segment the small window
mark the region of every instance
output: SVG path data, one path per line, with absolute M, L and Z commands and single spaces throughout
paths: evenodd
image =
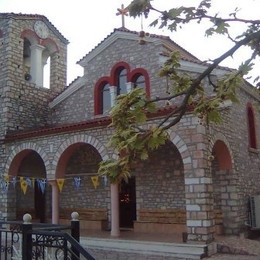
M 135 79 L 133 83 L 133 87 L 136 88 L 136 87 L 143 88 L 144 90 L 145 86 L 145 79 L 143 75 L 138 75 Z
M 254 112 L 252 107 L 250 103 L 247 108 L 247 113 L 248 127 L 249 143 L 249 147 L 255 149 L 257 149 L 256 130 L 255 127 L 255 123 Z
M 118 81 L 117 88 L 117 95 L 124 94 L 128 93 L 127 92 L 127 88 L 126 84 L 127 82 L 127 71 L 126 69 L 122 69 L 118 74 L 118 78 L 117 83 Z
M 108 112 L 111 107 L 111 101 L 110 90 L 110 86 L 107 82 L 107 84 L 105 84 L 102 90 L 102 103 L 101 101 L 102 107 L 102 112 L 103 114 L 107 112 Z

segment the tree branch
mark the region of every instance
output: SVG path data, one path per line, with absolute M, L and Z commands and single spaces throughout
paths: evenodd
M 200 84 L 202 80 L 206 77 L 224 60 L 228 57 L 233 55 L 240 47 L 245 45 L 249 43 L 251 41 L 255 39 L 259 39 L 260 37 L 260 31 L 256 32 L 248 35 L 243 39 L 235 44 L 233 47 L 218 58 L 214 60 L 212 64 L 206 69 L 195 79 L 193 81 L 191 85 L 187 91 L 187 93 L 178 109 L 166 117 L 159 125 L 160 127 L 168 121 L 170 117 L 179 112 L 180 112 L 177 117 L 172 120 L 169 124 L 163 127 L 162 126 L 163 130 L 167 130 L 168 129 L 179 122 L 184 114 L 185 114 L 190 96 L 194 93 L 196 89 Z

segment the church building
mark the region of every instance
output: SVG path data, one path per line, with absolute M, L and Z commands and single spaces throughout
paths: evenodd
M 206 64 L 166 36 L 131 31 L 124 27 L 115 29 L 77 62 L 82 68 L 84 73 L 67 86 L 67 49 L 69 42 L 45 16 L 9 13 L 0 13 L 0 206 L 0 217 L 10 220 L 22 220 L 23 214 L 30 213 L 34 221 L 58 223 L 65 223 L 70 220 L 70 214 L 74 211 L 78 211 L 81 222 L 81 228 L 86 229 L 110 231 L 112 236 L 120 235 L 120 229 L 127 229 L 142 233 L 187 234 L 187 240 L 206 243 L 211 243 L 217 234 L 241 234 L 250 226 L 260 227 L 260 97 L 252 85 L 245 81 L 236 91 L 240 103 L 233 103 L 227 99 L 220 107 L 223 120 L 222 124 L 205 127 L 191 111 L 187 112 L 178 124 L 167 131 L 171 139 L 157 150 L 150 153 L 148 159 L 137 164 L 128 183 L 122 182 L 117 190 L 113 190 L 112 186 L 108 179 L 97 175 L 99 164 L 102 160 L 117 158 L 117 153 L 106 145 L 113 131 L 108 111 L 115 103 L 117 96 L 128 92 L 137 87 L 144 89 L 148 97 L 165 96 L 167 91 L 167 79 L 157 74 L 172 51 L 179 51 L 181 59 L 181 71 L 196 75 L 208 68 Z M 156 112 L 150 115 L 145 127 L 153 126 L 170 113 L 177 104 L 163 104 L 158 107 Z M 228 68 L 219 67 L 212 72 L 212 78 L 216 80 L 232 70 Z M 47 61 L 49 65 L 49 82 L 46 88 L 44 77 Z M 204 80 L 205 87 L 209 94 L 213 94 L 208 82 Z M 118 214 L 118 223 L 114 217 Z

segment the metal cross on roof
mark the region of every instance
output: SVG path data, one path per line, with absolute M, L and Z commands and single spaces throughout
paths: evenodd
M 120 8 L 117 8 L 118 13 L 117 11 L 116 15 L 118 15 L 116 16 L 121 15 L 122 19 L 122 27 L 125 28 L 125 21 L 124 17 L 127 16 L 128 16 L 128 9 L 123 7 L 125 6 L 122 4 L 121 6 L 121 10 Z

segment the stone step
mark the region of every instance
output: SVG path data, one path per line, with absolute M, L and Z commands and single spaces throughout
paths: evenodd
M 163 242 L 139 241 L 135 240 L 115 239 L 109 239 L 89 237 L 82 237 L 79 242 L 87 249 L 92 249 L 106 251 L 110 252 L 113 251 L 117 252 L 134 253 L 141 254 L 146 256 L 151 255 L 151 256 L 172 257 L 180 259 L 202 259 L 206 255 L 207 247 L 206 245 L 196 244 L 167 243 Z

